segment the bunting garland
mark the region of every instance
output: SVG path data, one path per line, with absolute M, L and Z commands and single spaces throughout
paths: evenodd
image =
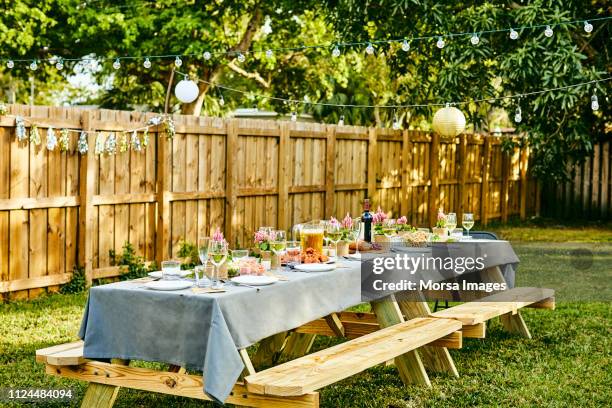
M 83 155 L 87 153 L 89 149 L 88 144 L 87 137 L 87 133 L 83 131 L 79 134 L 79 138 L 77 144 L 77 149 L 80 154 Z
M 69 149 L 69 133 L 67 129 L 62 129 L 60 133 L 59 144 L 60 148 L 60 152 L 67 152 Z
M 57 147 L 58 143 L 54 128 L 52 127 L 47 128 L 46 143 L 47 150 L 52 151 Z

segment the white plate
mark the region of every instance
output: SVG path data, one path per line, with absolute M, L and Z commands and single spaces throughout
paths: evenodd
M 353 260 L 361 260 L 361 253 L 357 254 L 353 253 L 354 254 L 349 254 L 344 257 Z
M 154 281 L 145 283 L 144 285 L 146 288 L 154 290 L 167 291 L 183 290 L 193 286 L 192 282 L 177 280 L 168 280 L 170 281 L 163 280 L 158 281 Z
M 148 276 L 155 278 L 161 279 L 162 277 L 162 271 L 156 271 L 148 273 Z M 187 276 L 193 273 L 193 271 L 191 270 L 181 270 L 179 275 L 177 276 L 183 277 Z
M 397 247 L 393 247 L 392 250 L 393 252 L 408 253 L 418 253 L 431 252 L 431 248 L 429 247 L 413 247 L 403 246 L 399 246 Z
M 254 275 L 240 275 L 242 276 L 237 276 L 231 279 L 231 281 L 240 284 L 255 286 L 261 286 L 273 284 L 279 280 L 276 276 Z
M 321 272 L 334 270 L 337 266 L 334 264 L 326 264 L 316 263 L 313 263 L 309 264 L 299 264 L 295 266 L 295 269 L 299 271 L 308 272 Z

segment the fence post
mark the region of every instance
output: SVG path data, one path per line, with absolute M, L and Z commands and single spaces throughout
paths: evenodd
M 290 183 L 289 178 L 291 172 L 288 164 L 289 158 L 290 138 L 291 122 L 283 121 L 285 122 L 280 122 L 280 131 L 278 155 L 278 188 L 277 221 L 278 228 L 281 230 L 286 230 L 292 222 L 287 223 L 288 192 L 288 188 Z
M 521 150 L 520 157 L 520 215 L 521 220 L 526 220 L 526 214 L 528 181 L 527 177 L 528 155 L 528 146 L 523 146 Z
M 482 174 L 481 193 L 481 202 L 480 200 L 481 207 L 480 211 L 481 219 L 481 224 L 485 227 L 488 223 L 488 200 L 489 182 L 491 147 L 490 136 L 484 136 L 484 145 Z
M 367 195 L 370 200 L 374 202 L 377 190 L 377 176 L 376 172 L 377 166 L 377 133 L 375 127 L 369 127 L 368 130 L 368 147 L 367 180 Z
M 93 279 L 93 236 L 94 232 L 92 227 L 94 214 L 93 197 L 94 193 L 95 143 L 96 136 L 92 133 L 87 133 L 87 137 L 89 149 L 87 154 L 80 156 L 79 165 L 79 189 L 80 201 L 79 216 L 78 257 L 78 264 L 84 268 L 87 286 L 91 286 Z M 94 130 L 91 123 L 93 111 L 84 111 L 81 116 L 81 123 L 83 131 L 90 131 Z
M 467 175 L 467 137 L 464 133 L 459 136 L 460 140 L 458 152 L 459 169 L 458 186 L 457 188 L 458 192 L 458 213 L 457 211 L 458 220 L 462 220 L 463 215 L 465 211 L 465 186 Z
M 438 207 L 439 199 L 439 169 L 440 165 L 439 155 L 440 135 L 433 132 L 430 147 L 430 158 L 429 162 L 430 168 L 430 172 L 429 203 L 429 215 L 429 226 L 435 226 L 439 205 Z
M 324 209 L 325 218 L 329 219 L 334 214 L 335 204 L 335 155 L 336 133 L 336 128 L 332 125 L 328 125 L 326 128 L 327 137 L 326 148 L 326 170 L 325 193 L 325 211 Z
M 225 236 L 228 243 L 233 244 L 234 235 L 233 222 L 236 214 L 237 206 L 237 166 L 238 162 L 236 158 L 236 151 L 238 144 L 238 119 L 231 119 L 227 121 L 226 158 L 226 181 L 225 192 L 226 196 L 225 215 Z
M 502 150 L 501 154 L 502 156 L 502 173 L 501 196 L 500 198 L 501 202 L 501 221 L 505 223 L 508 219 L 508 199 L 510 164 L 510 155 Z
M 170 149 L 168 145 L 172 143 L 165 135 L 160 133 L 158 128 L 156 140 L 157 144 L 156 155 L 156 167 L 157 172 L 156 185 L 156 193 L 158 214 L 158 218 L 156 228 L 156 260 L 159 266 L 163 260 L 170 257 L 169 249 L 170 245 L 169 237 L 170 209 L 170 203 L 169 199 L 170 187 L 171 162 L 172 158 L 170 153 Z
M 404 215 L 410 219 L 413 219 L 409 213 L 411 210 L 410 201 L 411 197 L 411 175 L 410 173 L 412 165 L 412 159 L 410 155 L 411 149 L 411 145 L 408 130 L 402 130 L 402 153 L 401 160 L 402 166 L 400 204 L 401 215 Z

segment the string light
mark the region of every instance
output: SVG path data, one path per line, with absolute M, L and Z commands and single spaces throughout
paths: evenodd
M 410 48 L 410 44 L 409 43 L 405 38 L 402 43 L 401 48 L 404 52 L 408 52 Z
M 522 114 L 520 105 L 517 105 L 517 107 L 515 113 L 514 120 L 516 123 L 520 123 L 522 120 Z
M 179 68 L 181 67 L 183 62 L 182 61 L 180 57 L 178 56 L 176 56 L 175 61 L 175 63 L 174 61 L 176 67 Z
M 144 59 L 146 60 L 144 61 L 143 66 L 147 69 L 151 68 L 151 62 L 149 58 L 148 57 Z
M 6 66 L 7 64 L 7 68 L 11 69 L 14 68 L 14 61 L 12 60 L 8 60 Z
M 338 124 L 340 126 L 344 126 L 344 115 L 342 114 L 339 119 Z
M 477 34 L 475 32 L 470 39 L 471 44 L 474 45 L 478 45 L 480 41 L 480 40 Z
M 510 39 L 515 40 L 519 38 L 519 33 L 515 30 L 512 28 L 510 29 L 510 33 L 509 35 Z
M 121 65 L 121 63 L 118 57 L 113 63 L 112 67 L 116 70 L 120 69 Z
M 63 61 L 60 57 L 57 61 L 57 63 L 55 65 L 56 69 L 62 71 L 64 67 Z
M 223 107 L 225 105 L 225 101 L 222 94 L 220 94 L 218 102 L 221 107 Z
M 297 113 L 294 109 L 291 113 L 291 120 L 292 122 L 296 122 L 297 120 Z
M 436 43 L 436 46 L 440 49 L 444 48 L 445 44 L 445 42 L 442 37 L 438 37 L 438 39 Z
M 211 54 L 209 51 L 205 51 L 203 54 L 203 58 L 206 60 L 210 60 L 212 55 Z
M 394 118 L 392 128 L 395 130 L 399 130 L 401 126 L 398 118 L 397 113 L 398 112 L 394 111 Z
M 591 98 L 591 108 L 593 111 L 597 111 L 599 109 L 599 105 L 597 95 L 593 94 Z
M 35 60 L 30 64 L 29 68 L 33 71 L 37 70 L 38 66 L 37 61 Z
M 271 49 L 267 49 L 269 50 L 266 50 L 265 54 L 267 58 L 272 58 L 273 56 L 273 51 Z
M 244 62 L 246 58 L 245 55 L 240 52 L 239 51 L 237 58 L 237 59 L 240 63 Z
M 584 24 L 584 31 L 587 33 L 591 33 L 593 30 L 593 25 L 587 21 L 585 21 Z
M 372 55 L 374 52 L 375 51 L 373 46 L 372 43 L 368 43 L 367 47 L 366 48 L 366 53 L 370 55 Z
M 339 57 L 340 55 L 340 51 L 337 45 L 336 45 L 333 50 L 332 52 L 332 56 L 335 57 Z
M 547 25 L 545 30 L 544 32 L 545 36 L 550 38 L 551 37 L 553 36 L 553 31 L 550 25 Z

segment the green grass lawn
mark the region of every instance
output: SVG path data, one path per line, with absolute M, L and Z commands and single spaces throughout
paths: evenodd
M 534 338 L 529 340 L 505 333 L 497 320 L 489 325 L 486 340 L 465 339 L 463 349 L 450 350 L 461 376 L 457 379 L 442 375 L 430 374 L 433 387 L 403 386 L 394 367 L 377 367 L 321 390 L 321 406 L 326 407 L 411 407 L 432 406 L 455 407 L 484 406 L 594 406 L 605 406 L 612 400 L 611 335 L 612 305 L 609 301 L 609 282 L 612 257 L 612 244 L 596 244 L 585 238 L 579 243 L 558 245 L 544 242 L 552 232 L 546 231 L 537 240 L 539 232 L 530 225 L 516 231 L 512 228 L 500 229 L 505 237 L 523 234 L 524 228 L 532 239 L 513 245 L 522 262 L 517 277 L 517 285 L 541 285 L 555 288 L 559 295 L 556 311 L 525 309 L 524 316 Z M 0 386 L 39 387 L 71 387 L 77 391 L 77 401 L 84 393 L 85 383 L 44 375 L 43 366 L 34 362 L 35 349 L 74 340 L 79 326 L 86 294 L 54 295 L 28 302 L 0 304 Z M 166 406 L 189 407 L 210 406 L 197 401 L 129 390 L 121 390 L 115 407 L 153 407 Z M 565 227 L 562 232 L 568 236 L 581 236 L 583 229 Z M 319 337 L 314 348 L 327 346 L 338 340 Z M 578 256 L 585 249 L 592 252 L 588 262 Z M 600 233 L 610 235 L 610 230 L 593 228 Z

